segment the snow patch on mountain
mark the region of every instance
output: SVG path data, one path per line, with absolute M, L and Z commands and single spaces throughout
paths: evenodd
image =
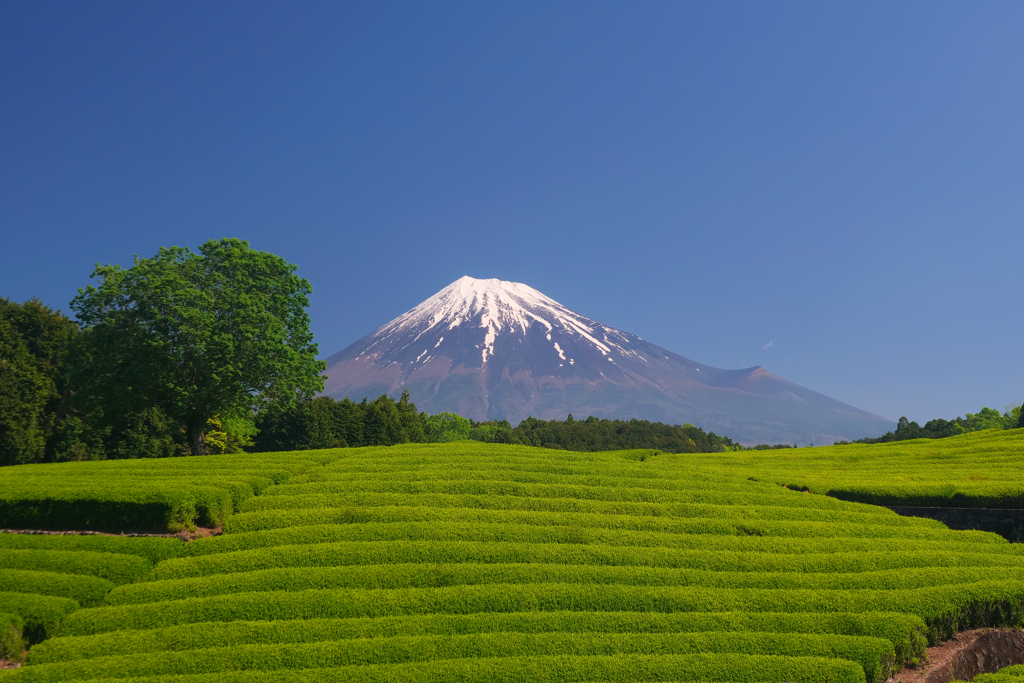
M 516 332 L 524 335 L 533 324 L 544 326 L 547 339 L 552 341 L 552 331 L 568 333 L 589 343 L 606 357 L 614 348 L 625 354 L 625 349 L 608 336 L 622 336 L 619 332 L 579 315 L 540 292 L 524 284 L 492 279 L 475 279 L 465 275 L 406 313 L 380 328 L 372 336 L 375 340 L 368 345 L 364 353 L 381 342 L 398 337 L 411 337 L 410 344 L 435 331 L 449 331 L 468 326 L 483 328 L 485 332 L 480 351 L 483 365 L 495 354 L 495 341 L 503 332 Z M 564 352 L 557 342 L 553 344 L 561 359 L 565 360 Z M 432 348 L 438 348 L 443 340 L 443 335 Z

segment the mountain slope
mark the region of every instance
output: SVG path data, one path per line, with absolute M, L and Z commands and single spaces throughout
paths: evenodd
M 894 423 L 782 379 L 759 367 L 728 371 L 700 364 L 632 335 L 583 317 L 524 284 L 463 277 L 401 316 L 329 358 L 325 394 L 358 400 L 408 388 L 419 409 L 432 413 L 448 411 L 478 420 L 506 419 L 514 425 L 526 417 L 563 420 L 569 412 L 579 417 L 636 418 L 672 423 L 689 422 L 745 443 L 823 443 L 885 433 Z

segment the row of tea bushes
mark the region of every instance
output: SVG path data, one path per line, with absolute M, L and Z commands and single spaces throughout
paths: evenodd
M 108 553 L 141 557 L 152 563 L 179 556 L 184 546 L 175 540 L 159 537 L 133 537 L 98 534 L 26 534 L 0 533 L 0 551 L 8 549 L 25 550 L 70 551 L 85 551 L 93 553 Z
M 94 576 L 41 571 L 0 569 L 0 592 L 30 593 L 70 598 L 76 601 L 83 606 L 95 606 L 104 602 L 109 592 L 115 588 L 115 584 L 105 579 Z
M 783 488 L 679 455 L 622 452 L 575 453 L 478 442 L 313 452 L 317 460 L 244 501 L 224 525 L 224 535 L 191 542 L 136 581 L 121 583 L 106 595 L 105 604 L 77 610 L 66 617 L 59 635 L 32 648 L 26 667 L 0 677 L 2 681 L 220 682 L 295 681 L 625 681 L 882 683 L 902 664 L 920 658 L 927 643 L 968 628 L 1024 624 L 1024 549 L 990 533 L 951 531 L 931 520 L 902 517 L 880 508 Z M 251 455 L 254 473 L 264 456 Z
M 206 622 L 146 630 L 115 631 L 91 636 L 70 636 L 47 641 L 32 649 L 30 662 L 42 664 L 121 654 L 127 652 L 140 653 L 235 647 L 246 645 L 271 645 L 417 636 L 446 636 L 490 633 L 544 634 L 551 633 L 645 633 L 668 634 L 718 632 L 750 632 L 832 634 L 881 638 L 893 643 L 895 656 L 900 662 L 921 653 L 925 643 L 922 634 L 925 624 L 918 616 L 895 613 L 839 613 L 809 614 L 728 612 L 712 613 L 688 612 L 683 613 L 554 611 L 518 613 L 440 614 L 374 618 Z
M 0 549 L 0 569 L 20 569 L 46 571 L 72 575 L 87 575 L 100 577 L 116 584 L 128 583 L 134 581 L 151 568 L 153 564 L 142 555 L 98 552 L 86 550 L 71 551 L 67 550 L 50 550 L 41 548 L 21 549 L 4 548 Z
M 373 541 L 342 541 L 333 534 L 308 532 L 330 531 L 339 527 L 299 527 L 294 531 L 308 534 L 301 544 L 269 545 L 246 550 L 236 550 L 220 545 L 226 552 L 212 553 L 209 547 L 200 553 L 162 563 L 147 577 L 152 580 L 179 579 L 283 568 L 457 563 L 498 564 L 532 563 L 616 567 L 651 567 L 699 570 L 710 572 L 792 572 L 816 574 L 870 572 L 916 568 L 1020 567 L 1020 554 L 984 553 L 968 544 L 950 547 L 921 546 L 916 552 L 894 553 L 890 551 L 779 553 L 726 550 L 682 549 L 652 546 L 622 546 L 576 542 L 538 543 L 495 541 L 415 541 L 390 539 L 385 543 Z M 270 542 L 266 538 L 244 540 Z
M 833 572 L 820 574 L 800 572 L 714 571 L 653 567 L 588 565 L 536 562 L 500 563 L 420 563 L 286 568 L 212 575 L 194 578 L 158 581 L 119 587 L 110 593 L 109 604 L 122 605 L 165 602 L 183 595 L 199 598 L 238 593 L 346 589 L 423 589 L 508 583 L 520 585 L 612 585 L 736 590 L 749 589 L 842 591 L 863 590 L 895 591 L 984 582 L 992 576 L 994 567 L 930 567 L 868 572 Z M 998 575 L 1001 581 L 1019 581 L 1024 578 L 1024 567 L 1000 566 Z
M 865 676 L 863 667 L 851 660 L 822 657 L 711 653 L 687 655 L 659 654 L 570 655 L 441 659 L 413 663 L 315 668 L 315 662 L 301 661 L 303 668 L 259 670 L 230 670 L 204 674 L 162 675 L 127 678 L 89 678 L 96 683 L 135 683 L 145 681 L 156 683 L 335 683 L 340 680 L 349 683 L 472 683 L 483 681 L 498 683 L 520 683 L 524 681 L 601 681 L 605 683 L 622 683 L 672 681 L 735 683 L 766 683 L 785 680 L 794 683 L 864 683 Z M 21 680 L 19 674 L 31 677 L 32 666 L 13 671 L 10 680 Z
M 234 507 L 229 489 L 215 486 L 190 486 L 176 482 L 138 482 L 114 479 L 108 483 L 86 481 L 66 488 L 55 488 L 46 481 L 27 480 L 14 487 L 0 491 L 0 526 L 16 529 L 123 531 L 147 531 L 152 532 L 175 531 L 202 526 L 217 526 Z
M 872 612 L 892 610 L 919 616 L 926 622 L 929 639 L 938 640 L 960 631 L 980 627 L 1024 624 L 1024 586 L 1017 579 L 941 585 L 912 589 L 815 589 L 713 588 L 701 586 L 635 586 L 619 584 L 500 583 L 421 588 L 371 589 L 314 589 L 255 591 L 146 603 L 105 606 L 77 612 L 67 619 L 63 632 L 68 635 L 89 635 L 121 629 L 146 629 L 210 621 L 328 618 L 385 617 L 424 614 L 470 614 L 480 612 L 560 611 L 577 609 L 583 611 L 723 612 Z
M 137 581 L 152 569 L 154 561 L 176 556 L 184 546 L 180 540 L 167 538 L 132 538 L 96 535 L 57 535 L 0 533 L 0 612 L 13 614 L 20 621 L 22 636 L 29 644 L 39 643 L 54 634 L 71 613 L 80 608 L 104 604 L 109 593 L 117 586 Z
M 286 481 L 293 474 L 320 467 L 334 457 L 318 451 L 264 456 L 255 460 L 247 455 L 227 455 L 198 458 L 182 458 L 63 463 L 42 465 L 27 465 L 4 469 L 0 491 L 0 529 L 88 530 L 121 533 L 126 531 L 169 532 L 221 525 L 234 512 L 269 487 Z
M 279 645 L 266 644 L 206 647 L 188 652 L 187 658 L 175 653 L 158 652 L 115 655 L 29 666 L 19 680 L 35 683 L 50 683 L 87 678 L 99 670 L 110 678 L 207 673 L 245 670 L 276 671 L 376 665 L 391 665 L 442 660 L 476 660 L 488 658 L 530 658 L 570 654 L 576 657 L 616 654 L 700 655 L 705 653 L 795 657 L 824 657 L 855 662 L 875 681 L 882 680 L 892 669 L 895 655 L 892 643 L 882 638 L 825 634 L 754 632 L 669 633 L 665 634 L 605 633 L 560 633 L 528 634 L 503 632 L 452 636 L 403 636 L 368 639 L 353 639 Z
M 186 546 L 184 555 L 197 556 L 288 545 L 302 545 L 340 542 L 413 541 L 436 543 L 466 542 L 620 546 L 715 552 L 749 552 L 787 555 L 853 552 L 930 552 L 947 548 L 961 552 L 982 552 L 988 555 L 1020 555 L 1022 551 L 997 536 L 982 532 L 963 532 L 952 538 L 931 528 L 920 538 L 909 538 L 922 528 L 891 529 L 866 525 L 820 524 L 704 524 L 690 520 L 622 515 L 556 515 L 541 513 L 394 507 L 338 511 L 310 511 L 306 514 L 272 519 L 276 524 L 267 530 L 231 533 L 238 525 L 229 524 L 225 535 L 194 541 Z M 318 512 L 327 524 L 309 524 Z M 279 526 L 291 520 L 295 526 Z M 241 513 L 228 522 L 247 516 Z M 783 545 L 776 538 L 787 538 Z

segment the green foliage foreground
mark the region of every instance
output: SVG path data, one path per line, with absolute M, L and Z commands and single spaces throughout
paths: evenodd
M 0 608 L 22 620 L 34 643 L 23 668 L 0 675 L 5 681 L 334 681 L 665 681 L 881 683 L 901 664 L 920 658 L 927 643 L 970 627 L 1024 625 L 1024 549 L 990 533 L 951 531 L 931 520 L 898 516 L 888 510 L 751 480 L 734 454 L 667 454 L 649 450 L 585 453 L 463 441 L 458 442 L 165 460 L 25 466 L 20 491 L 52 486 L 55 477 L 69 476 L 92 487 L 166 483 L 164 467 L 175 466 L 184 490 L 194 482 L 221 482 L 230 503 L 224 534 L 183 544 L 170 539 L 0 535 Z M 980 464 L 973 470 L 1008 477 L 1020 454 L 1014 432 L 1002 432 L 1003 442 L 981 433 L 965 443 Z M 783 459 L 806 451 L 758 452 L 758 457 Z M 846 447 L 852 452 L 898 445 Z

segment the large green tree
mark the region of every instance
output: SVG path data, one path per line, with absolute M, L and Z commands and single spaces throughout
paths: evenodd
M 62 406 L 69 393 L 65 361 L 70 343 L 78 331 L 77 325 L 66 316 L 45 306 L 37 298 L 19 304 L 0 298 L 0 464 L 16 464 L 43 460 L 47 442 L 57 424 Z
M 285 408 L 322 390 L 324 362 L 316 360 L 317 348 L 310 331 L 308 314 L 310 283 L 295 274 L 296 267 L 276 255 L 251 249 L 246 241 L 233 239 L 207 241 L 196 253 L 181 247 L 162 248 L 154 258 L 136 258 L 131 268 L 99 264 L 91 277 L 99 283 L 80 290 L 71 305 L 83 327 L 81 375 L 75 379 L 85 393 L 105 397 L 107 411 L 134 411 L 147 407 L 156 408 L 183 429 L 192 454 L 208 453 L 204 438 L 212 417 L 243 422 L 271 407 Z

